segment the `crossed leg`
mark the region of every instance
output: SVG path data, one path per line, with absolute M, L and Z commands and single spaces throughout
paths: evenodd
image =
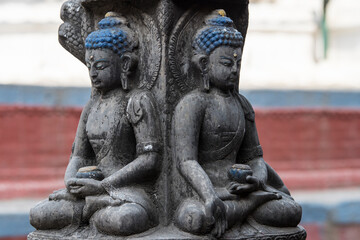
M 126 236 L 129 235 L 142 232 L 148 229 L 152 226 L 151 221 L 146 210 L 140 205 L 136 203 L 126 203 L 120 206 L 108 207 L 99 211 L 94 214 L 93 219 L 95 225 L 98 230 L 106 234 Z
M 73 202 L 65 200 L 44 200 L 38 204 L 30 210 L 30 221 L 31 225 L 40 230 L 61 229 L 67 226 L 75 223 L 79 224 L 81 220 L 81 215 L 82 209 L 85 203 L 84 199 Z
M 80 223 L 87 224 L 92 221 L 97 229 L 101 232 L 112 235 L 120 235 L 124 236 L 142 232 L 152 227 L 157 223 L 157 219 L 153 211 L 151 203 L 148 197 L 143 193 L 132 189 L 132 193 L 137 197 L 131 197 L 131 194 L 127 194 L 128 199 L 123 200 L 111 198 L 109 195 L 91 196 L 81 199 L 74 200 L 71 195 L 65 190 L 61 190 L 63 194 L 62 199 L 56 200 L 45 200 L 37 204 L 30 212 L 30 222 L 37 230 L 62 229 L 70 225 L 79 226 Z
M 226 215 L 228 223 L 228 228 L 232 227 L 235 223 L 241 223 L 257 208 L 263 204 L 270 201 L 274 202 L 278 201 L 278 195 L 272 193 L 261 191 L 250 193 L 247 197 L 236 200 L 224 201 L 226 208 Z M 175 218 L 175 222 L 178 227 L 184 231 L 196 234 L 206 233 L 210 232 L 214 225 L 209 225 L 205 220 L 205 209 L 204 204 L 198 201 L 188 199 L 181 203 L 176 212 Z
M 289 196 L 285 194 L 281 194 L 283 198 L 275 201 L 267 202 L 257 208 L 252 214 L 253 218 L 259 223 L 264 225 L 278 227 L 296 227 L 300 222 L 302 214 L 302 210 L 301 206 L 297 203 Z

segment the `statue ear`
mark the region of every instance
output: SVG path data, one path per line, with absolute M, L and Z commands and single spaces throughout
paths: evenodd
M 210 87 L 208 73 L 208 65 L 209 59 L 207 55 L 202 54 L 198 54 L 198 55 L 193 56 L 192 60 L 195 65 L 197 66 L 201 73 L 201 75 L 203 82 L 203 88 L 205 91 L 209 91 Z
M 121 57 L 120 61 L 121 71 L 122 73 L 126 73 L 130 71 L 132 63 L 132 59 L 130 55 L 129 54 L 125 54 Z
M 129 75 L 132 63 L 132 59 L 130 55 L 126 54 L 125 54 L 121 57 L 120 61 L 121 73 L 120 79 L 121 79 L 122 88 L 125 90 L 128 90 L 128 75 Z
M 198 55 L 194 55 L 192 59 L 193 63 L 197 66 L 202 73 L 202 74 L 207 73 L 208 69 L 208 60 L 209 60 L 207 55 L 201 54 L 196 54 Z

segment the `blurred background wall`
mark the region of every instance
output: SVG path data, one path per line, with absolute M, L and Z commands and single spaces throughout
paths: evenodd
M 360 1 L 354 0 L 251 0 L 249 26 L 243 56 L 240 85 L 240 92 L 246 96 L 255 107 L 257 125 L 265 159 L 281 176 L 297 201 L 303 205 L 303 224 L 307 230 L 309 240 L 346 239 L 358 239 L 360 235 L 360 19 Z M 81 110 L 90 96 L 90 83 L 86 67 L 61 47 L 57 40 L 57 29 L 61 22 L 59 16 L 62 0 L 0 0 L 0 178 L 0 239 L 25 239 L 25 235 L 33 229 L 28 222 L 28 210 L 54 190 L 64 187 L 63 178 Z

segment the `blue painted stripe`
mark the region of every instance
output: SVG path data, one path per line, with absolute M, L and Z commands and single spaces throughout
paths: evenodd
M 84 106 L 88 100 L 91 92 L 90 88 L 80 87 L 50 87 L 34 86 L 12 85 L 0 85 L 0 103 L 5 104 L 16 104 L 31 105 L 54 106 Z
M 331 222 L 332 222 L 336 224 L 360 224 L 360 201 L 352 201 L 350 202 L 344 202 L 336 206 L 331 213 Z
M 22 236 L 24 236 L 35 230 L 30 224 L 29 221 L 29 215 L 26 213 L 19 213 L 15 214 L 0 214 L 0 237 Z
M 301 203 L 302 209 L 302 217 L 301 224 L 310 224 L 317 223 L 322 224 L 326 222 L 328 220 L 331 209 L 331 207 L 325 205 L 314 203 Z
M 334 224 L 360 224 L 360 200 L 358 201 L 345 201 L 338 204 L 330 205 L 315 203 L 308 202 L 304 203 L 301 203 L 302 208 L 303 212 L 301 223 L 304 224 L 324 224 L 327 222 Z
M 350 91 L 311 91 L 289 90 L 241 90 L 240 92 L 247 97 L 254 107 L 330 107 L 353 108 L 360 108 L 360 92 Z M 84 106 L 89 98 L 91 89 L 87 87 L 50 87 L 36 86 L 14 85 L 0 85 L 0 104 L 15 104 L 32 105 L 55 106 Z
M 241 93 L 248 98 L 248 100 L 252 103 L 254 107 L 337 107 L 356 108 L 360 108 L 360 92 L 342 91 L 311 91 L 289 90 L 248 90 L 242 91 L 240 90 Z

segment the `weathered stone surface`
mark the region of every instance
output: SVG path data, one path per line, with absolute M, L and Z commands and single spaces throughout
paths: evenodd
M 237 92 L 242 52 L 246 34 L 248 18 L 247 1 L 195 1 L 159 0 L 145 1 L 141 0 L 125 1 L 69 0 L 62 6 L 61 15 L 64 22 L 59 29 L 59 42 L 72 54 L 88 67 L 92 86 L 92 94 L 82 113 L 65 176 L 66 189 L 56 191 L 32 209 L 30 215 L 30 222 L 38 230 L 28 235 L 29 239 L 205 239 L 213 238 L 230 239 L 306 239 L 306 231 L 297 225 L 301 218 L 301 207 L 292 199 L 288 190 L 276 173 L 264 160 L 256 129 L 254 112 L 248 100 Z M 240 176 L 240 164 L 248 165 L 246 175 Z M 84 168 L 96 171 L 84 174 Z
M 156 228 L 140 234 L 129 237 L 119 237 L 104 235 L 98 233 L 93 235 L 84 235 L 79 232 L 88 230 L 86 228 L 77 230 L 79 231 L 70 236 L 59 236 L 57 231 L 56 233 L 50 231 L 46 232 L 42 231 L 36 231 L 32 233 L 28 236 L 28 239 L 35 240 L 39 239 L 59 240 L 63 239 L 65 240 L 82 239 L 86 236 L 86 239 L 112 239 L 116 240 L 127 239 L 138 240 L 140 239 L 149 240 L 200 240 L 211 239 L 211 236 L 198 236 L 183 232 L 173 226 L 167 226 L 169 227 Z M 241 230 L 228 233 L 220 239 L 227 240 L 297 240 L 302 240 L 306 239 L 306 231 L 301 227 L 293 228 L 289 228 L 285 230 L 273 228 L 272 231 L 268 229 L 268 231 L 264 233 L 259 232 L 254 228 L 250 230 L 247 224 L 242 229 L 248 228 L 241 234 Z

